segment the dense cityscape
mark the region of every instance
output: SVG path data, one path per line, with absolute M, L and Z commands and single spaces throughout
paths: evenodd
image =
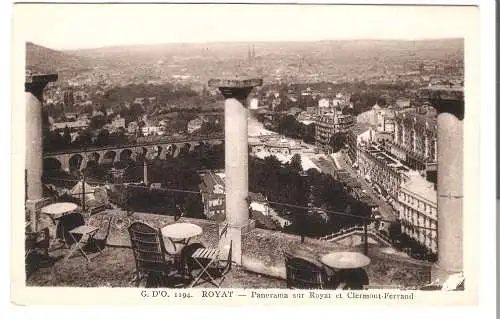
M 216 88 L 207 85 L 209 79 L 237 74 L 256 76 L 263 79 L 263 85 L 255 88 L 248 98 L 248 201 L 250 218 L 255 221 L 255 227 L 344 245 L 348 234 L 370 233 L 370 245 L 390 247 L 396 254 L 434 263 L 437 259 L 437 112 L 431 103 L 418 93 L 421 87 L 463 87 L 463 40 L 448 39 L 427 41 L 328 41 L 304 43 L 257 43 L 165 45 L 57 51 L 27 42 L 27 74 L 58 72 L 58 80 L 48 84 L 43 93 L 43 196 L 54 201 L 72 202 L 95 213 L 109 209 L 117 209 L 133 213 L 176 216 L 222 222 L 226 219 L 225 153 L 228 149 L 225 140 L 224 99 Z

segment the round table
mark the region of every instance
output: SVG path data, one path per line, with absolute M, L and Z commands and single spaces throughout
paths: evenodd
M 53 223 L 54 223 L 55 227 L 54 231 L 51 232 L 50 237 L 52 237 L 52 241 L 59 241 L 57 237 L 58 220 L 65 215 L 73 211 L 78 207 L 76 204 L 68 202 L 59 202 L 61 203 L 56 203 L 45 206 L 41 209 L 41 213 L 49 216 Z M 62 240 L 65 246 L 66 244 L 64 237 Z M 64 233 L 64 230 L 61 231 Z
M 363 286 L 369 284 L 369 280 L 365 270 L 362 268 L 370 264 L 370 258 L 360 253 L 354 252 L 332 252 L 321 257 L 321 262 L 335 272 L 331 276 L 333 284 L 334 282 L 337 289 L 354 289 L 356 290 L 363 289 Z
M 41 209 L 41 213 L 44 214 L 49 215 L 51 218 L 56 219 L 61 217 L 65 214 L 73 211 L 78 207 L 76 204 L 68 202 L 60 202 L 62 203 L 57 203 L 51 204 L 46 206 Z
M 321 257 L 321 262 L 327 266 L 333 269 L 352 269 L 361 268 L 366 266 L 370 264 L 370 258 L 360 253 L 354 252 L 332 252 Z
M 164 242 L 165 248 L 169 254 L 178 254 L 188 243 L 190 239 L 201 234 L 202 234 L 202 228 L 194 224 L 188 223 L 174 223 L 166 226 L 161 229 L 162 236 L 164 237 Z

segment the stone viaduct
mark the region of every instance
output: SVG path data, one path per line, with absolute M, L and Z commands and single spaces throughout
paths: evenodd
M 223 143 L 225 137 L 213 137 L 209 138 L 197 137 L 188 138 L 169 141 L 156 141 L 140 143 L 128 145 L 117 145 L 101 147 L 92 147 L 85 150 L 81 149 L 65 150 L 44 153 L 43 157 L 44 159 L 43 164 L 44 168 L 60 168 L 66 171 L 74 169 L 84 169 L 89 161 L 95 161 L 100 164 L 107 164 L 111 165 L 116 161 L 129 159 L 136 160 L 140 158 L 150 158 L 154 157 L 164 159 L 168 156 L 177 157 L 181 154 L 186 154 L 197 150 L 203 153 L 205 146 L 219 145 Z

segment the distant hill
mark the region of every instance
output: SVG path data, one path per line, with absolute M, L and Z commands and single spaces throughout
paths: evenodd
M 65 53 L 47 48 L 27 41 L 26 46 L 26 67 L 36 72 L 46 73 L 51 72 L 58 72 L 73 71 L 91 68 L 91 63 L 86 58 L 73 55 L 69 53 Z
M 344 40 L 297 42 L 227 42 L 197 43 L 182 43 L 114 46 L 91 49 L 74 50 L 66 52 L 79 56 L 98 57 L 141 58 L 145 60 L 150 59 L 168 58 L 173 56 L 186 58 L 223 59 L 233 57 L 246 58 L 249 48 L 254 47 L 258 56 L 264 59 L 273 55 L 327 59 L 350 59 L 354 57 L 363 58 L 379 55 L 392 58 L 410 58 L 415 56 L 424 58 L 439 57 L 446 55 L 463 55 L 463 39 L 441 39 L 439 40 L 419 40 L 415 41 L 395 40 Z

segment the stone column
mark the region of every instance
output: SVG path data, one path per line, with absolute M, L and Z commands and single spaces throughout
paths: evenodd
M 42 114 L 43 90 L 48 83 L 57 80 L 58 74 L 40 74 L 38 75 L 27 75 L 25 81 L 26 115 L 26 138 L 25 142 L 26 148 L 26 155 L 25 171 L 27 183 L 27 200 L 34 200 L 42 198 L 42 184 L 41 180 L 43 168 L 43 158 L 42 127 L 43 123 Z
M 25 162 L 26 204 L 26 208 L 30 215 L 31 227 L 32 232 L 38 230 L 38 221 L 37 214 L 40 209 L 49 202 L 42 198 L 43 194 L 42 181 L 41 181 L 43 170 L 43 142 L 42 137 L 43 121 L 42 114 L 43 91 L 46 85 L 50 82 L 56 81 L 58 77 L 57 74 L 39 74 L 35 75 L 27 75 L 25 79 L 26 117 L 26 136 L 25 143 L 26 147 Z
M 438 261 L 432 275 L 433 279 L 438 279 L 442 282 L 449 274 L 463 271 L 463 197 L 463 128 L 464 108 L 463 87 L 430 87 L 422 90 L 423 94 L 433 104 L 437 111 L 437 151 L 438 173 L 437 183 L 438 205 Z
M 220 246 L 229 246 L 228 241 L 232 243 L 232 253 L 233 261 L 238 264 L 242 264 L 242 237 L 251 227 L 249 222 L 248 181 L 248 113 L 246 100 L 253 87 L 262 85 L 262 79 L 213 79 L 209 81 L 209 86 L 214 87 L 218 87 L 225 99 L 225 163 L 226 221 L 221 227 L 220 238 Z

